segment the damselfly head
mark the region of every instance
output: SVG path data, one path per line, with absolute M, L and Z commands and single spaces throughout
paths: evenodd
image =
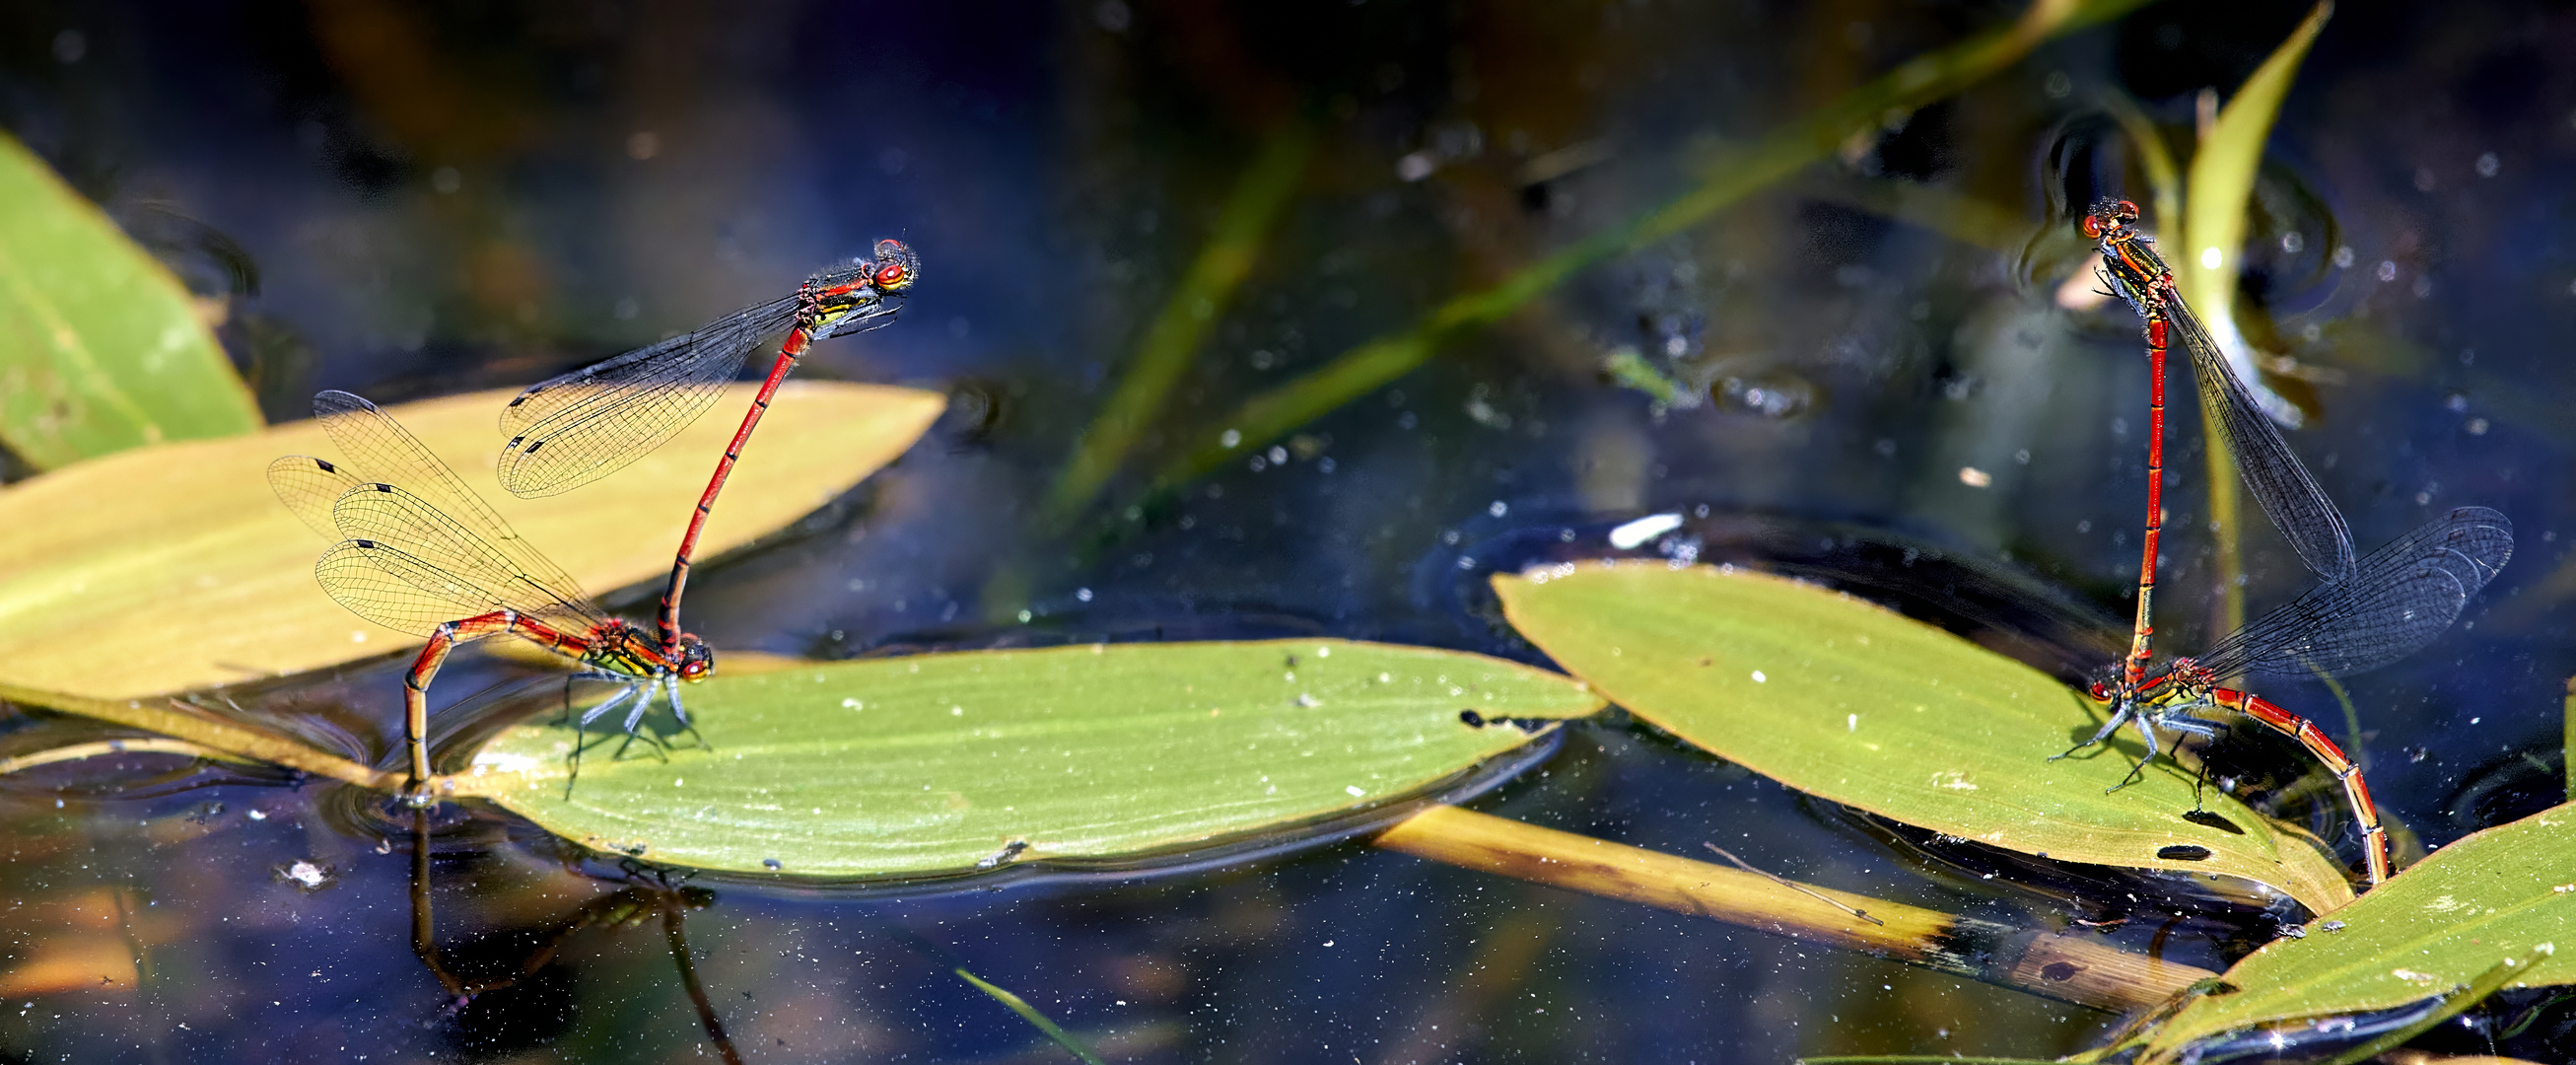
M 917 255 L 900 240 L 889 238 L 878 241 L 874 248 L 875 262 L 870 278 L 872 283 L 879 291 L 890 294 L 906 291 L 917 279 L 920 265 Z
M 2100 240 L 2107 234 L 2137 221 L 2140 216 L 2138 207 L 2131 201 L 2106 199 L 2097 202 L 2086 216 L 2079 221 L 2079 230 L 2088 240 Z
M 676 659 L 673 665 L 674 670 L 681 679 L 694 682 L 704 679 L 713 672 L 714 660 L 711 648 L 694 634 L 682 633 L 679 638 Z

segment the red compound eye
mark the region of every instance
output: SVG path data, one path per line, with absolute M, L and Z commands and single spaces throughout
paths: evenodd
M 2098 240 L 2104 234 L 2105 228 L 2102 218 L 2097 215 L 2087 215 L 2079 221 L 2079 231 L 2088 239 Z
M 908 268 L 900 262 L 886 263 L 877 270 L 872 279 L 874 285 L 881 289 L 893 287 L 902 283 L 908 277 Z

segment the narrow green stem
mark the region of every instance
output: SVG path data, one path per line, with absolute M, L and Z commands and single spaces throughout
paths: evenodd
M 1089 1065 L 1105 1065 L 1104 1061 L 1090 1048 L 1014 993 L 983 980 L 961 966 L 952 969 L 953 973 L 1014 1012 L 1043 1033 L 1051 1040 Z
M 1412 370 L 1460 332 L 1489 324 L 1586 269 L 1674 235 L 1833 154 L 1851 135 L 1950 95 L 2013 64 L 2040 42 L 2125 13 L 2144 0 L 2040 0 L 2013 24 L 1914 59 L 1881 78 L 1849 92 L 1793 124 L 1700 170 L 1700 184 L 1681 197 L 1585 238 L 1485 289 L 1452 298 L 1411 329 L 1364 342 L 1308 376 L 1250 399 L 1206 434 L 1200 445 L 1173 458 L 1159 470 L 1151 485 L 1153 494 L 1169 492 L 1232 460 L 1238 448 L 1262 446 Z
M 1060 528 L 1079 514 L 1126 459 L 1148 427 L 1153 424 L 1207 334 L 1254 265 L 1268 232 L 1288 202 L 1314 146 L 1314 133 L 1302 122 L 1292 121 L 1274 133 L 1237 182 L 1209 238 L 1147 330 L 1121 380 L 1079 442 L 1044 503 L 1042 518 L 1048 526 Z

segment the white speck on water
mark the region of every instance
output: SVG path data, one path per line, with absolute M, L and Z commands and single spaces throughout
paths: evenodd
M 281 876 L 305 890 L 319 889 L 330 881 L 332 873 L 326 868 L 307 859 L 298 859 L 281 871 Z
M 1660 513 L 1636 519 L 1616 527 L 1608 535 L 1609 542 L 1615 548 L 1623 550 L 1633 549 L 1664 533 L 1680 527 L 1684 520 L 1679 513 Z
M 1491 503 L 1487 509 L 1490 516 L 1497 518 L 1504 517 L 1508 512 L 1509 508 L 1507 503 L 1498 500 Z
M 264 811 L 254 808 L 246 812 L 247 816 L 254 821 L 262 821 L 266 820 L 268 816 Z
M 1958 472 L 1958 478 L 1963 485 L 1976 488 L 1986 488 L 1992 484 L 1992 475 L 1973 466 L 1963 466 Z

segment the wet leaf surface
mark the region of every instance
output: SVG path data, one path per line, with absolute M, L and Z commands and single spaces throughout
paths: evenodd
M 2026 665 L 1843 593 L 1768 575 L 1653 562 L 1575 564 L 1493 579 L 1510 621 L 1563 667 L 1632 713 L 1695 745 L 1805 792 L 1951 836 L 2059 860 L 2235 876 L 2275 887 L 2320 913 L 2352 898 L 2340 868 L 2310 840 L 2289 834 L 2215 788 L 2208 792 L 2206 824 L 2184 819 L 2193 806 L 2192 779 L 2164 758 L 2149 767 L 2142 782 L 2109 795 L 2141 750 L 2133 734 L 2061 761 L 2047 759 L 2092 734 L 2104 717 L 2095 703 Z
M 1422 794 L 1528 742 L 1534 734 L 1509 724 L 1467 725 L 1463 709 L 1489 717 L 1560 718 L 1593 713 L 1602 702 L 1576 682 L 1544 671 L 1472 654 L 1330 640 L 1237 643 L 1095 645 L 848 661 L 742 676 L 722 673 L 687 689 L 687 702 L 711 750 L 693 748 L 684 733 L 666 762 L 638 747 L 622 760 L 610 757 L 623 737 L 590 747 L 566 796 L 573 731 L 554 719 L 509 728 L 479 750 L 462 783 L 554 833 L 598 850 L 702 869 L 840 879 L 964 873 L 985 862 L 1108 861 L 1235 841 Z
M 165 268 L 19 142 L 0 133 L 0 443 L 40 470 L 157 442 L 237 436 L 257 431 L 263 424 L 256 402 L 207 326 L 195 299 Z
M 328 545 L 275 500 L 264 476 L 269 461 L 286 453 L 341 458 L 309 419 L 250 436 L 139 449 L 84 462 L 0 490 L 0 684 L 98 698 L 129 698 L 302 672 L 418 646 L 419 640 L 364 621 L 327 597 L 313 577 L 313 564 Z M 667 445 L 594 486 L 548 499 L 520 500 L 500 491 L 489 473 L 501 442 L 494 420 L 515 389 L 456 396 L 390 408 L 396 418 L 437 452 L 528 539 L 595 594 L 663 576 L 690 510 L 753 388 L 745 384 Z M 945 407 L 939 394 L 879 386 L 790 381 L 768 414 L 708 525 L 702 559 L 776 530 L 831 500 L 906 449 Z
M 2213 1035 L 2273 1022 L 2393 1009 L 2467 986 L 2509 959 L 2519 971 L 2503 981 L 2503 989 L 2576 983 L 2576 807 L 2562 806 L 2455 841 L 2328 918 L 2308 924 L 2305 938 L 2275 940 L 2241 961 L 2222 977 L 2237 993 L 2195 999 L 2157 1032 L 2151 1047 L 2164 1054 Z M 2326 920 L 2342 922 L 2339 931 L 2325 931 Z

